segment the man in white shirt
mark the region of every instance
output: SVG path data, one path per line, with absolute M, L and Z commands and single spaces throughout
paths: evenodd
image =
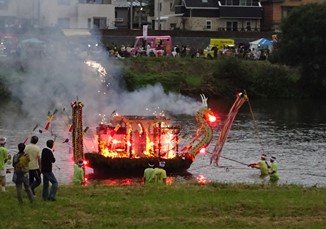
M 29 144 L 25 147 L 25 153 L 29 155 L 30 160 L 29 165 L 29 181 L 32 192 L 35 197 L 35 188 L 39 186 L 41 183 L 40 163 L 41 157 L 41 150 L 39 146 L 37 145 L 36 145 L 38 141 L 38 137 L 36 136 L 32 136 L 32 137 Z

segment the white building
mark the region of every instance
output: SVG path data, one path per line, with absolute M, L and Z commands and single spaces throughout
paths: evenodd
M 155 0 L 154 3 L 154 18 L 155 24 L 154 29 L 157 30 L 170 30 L 176 27 L 176 26 L 180 20 L 178 17 L 182 16 L 184 14 L 175 14 L 174 5 L 174 0 Z
M 111 4 L 111 0 L 0 0 L 0 17 L 3 25 L 7 27 L 16 26 L 21 23 L 29 24 L 35 27 L 53 27 L 79 29 L 90 29 L 97 28 L 104 29 L 109 28 L 114 28 L 115 16 L 115 7 Z

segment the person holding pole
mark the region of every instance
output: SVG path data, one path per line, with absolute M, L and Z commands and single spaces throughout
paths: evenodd
M 271 164 L 270 167 L 269 173 L 270 177 L 270 182 L 275 183 L 279 180 L 278 165 L 278 163 L 276 161 L 276 157 L 272 156 L 270 159 Z
M 270 167 L 266 160 L 266 154 L 262 154 L 260 160 L 258 162 L 254 163 L 248 164 L 248 167 L 260 169 L 260 177 L 263 178 L 264 178 L 269 175 L 269 169 Z

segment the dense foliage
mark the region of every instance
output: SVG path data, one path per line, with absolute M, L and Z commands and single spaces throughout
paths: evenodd
M 280 62 L 288 65 L 300 67 L 302 77 L 300 82 L 302 90 L 314 96 L 321 97 L 326 91 L 326 29 L 326 3 L 322 4 L 309 4 L 298 7 L 292 10 L 288 17 L 283 20 L 281 26 L 281 31 L 282 31 L 278 45 L 277 50 Z
M 299 79 L 299 75 L 297 70 L 281 65 L 274 65 L 266 61 L 249 61 L 236 58 L 220 58 L 216 60 L 210 60 L 194 58 L 134 58 L 125 61 L 124 77 L 128 90 L 136 90 L 149 84 L 153 85 L 157 83 L 161 83 L 166 91 L 178 92 L 189 95 L 197 95 L 204 92 L 207 96 L 218 98 L 233 97 L 236 91 L 245 89 L 249 93 L 251 97 L 286 98 L 290 98 L 299 96 L 299 90 L 297 83 Z

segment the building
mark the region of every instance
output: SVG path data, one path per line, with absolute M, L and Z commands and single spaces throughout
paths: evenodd
M 18 0 L 0 0 L 0 16 L 2 24 L 0 26 L 7 27 L 22 27 L 26 26 L 39 27 L 53 27 L 79 29 L 92 29 L 96 28 L 103 29 L 110 29 L 115 27 L 115 7 L 111 4 L 111 0 L 24 0 L 24 3 Z
M 260 31 L 260 22 L 262 18 L 262 7 L 259 0 L 182 0 L 155 0 L 155 29 L 180 29 L 196 31 Z
M 112 0 L 112 3 L 115 7 L 115 27 L 118 29 L 124 28 L 135 29 L 142 29 L 142 25 L 147 24 L 148 24 L 147 14 L 148 16 L 147 4 L 145 1 L 139 0 Z
M 282 19 L 286 18 L 290 11 L 294 8 L 302 5 L 314 3 L 321 3 L 326 1 L 324 0 L 261 0 L 261 4 L 262 4 L 264 10 L 263 15 L 262 25 L 262 29 L 266 31 L 279 31 L 280 24 L 282 20 Z

